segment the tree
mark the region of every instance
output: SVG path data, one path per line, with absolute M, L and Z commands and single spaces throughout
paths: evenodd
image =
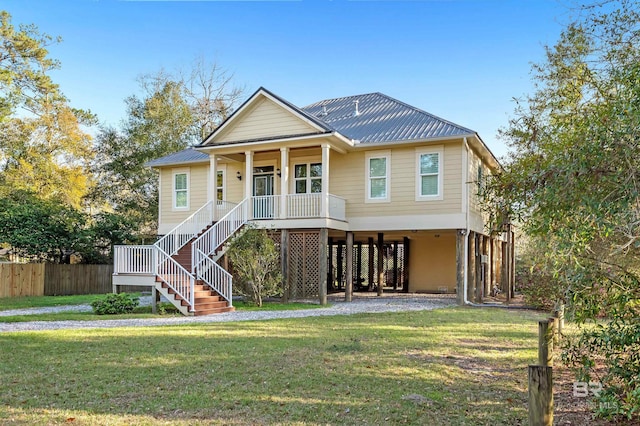
M 216 62 L 208 63 L 201 57 L 194 61 L 189 72 L 181 74 L 180 80 L 185 87 L 185 98 L 189 104 L 194 118 L 194 134 L 197 139 L 196 142 L 201 142 L 223 121 L 230 115 L 243 94 L 243 89 L 232 85 L 233 75 L 219 66 Z
M 120 130 L 110 127 L 103 127 L 97 137 L 97 155 L 95 161 L 99 184 L 93 198 L 103 198 L 115 211 L 128 217 L 137 223 L 142 235 L 154 235 L 157 228 L 158 202 L 157 194 L 158 182 L 157 172 L 145 166 L 148 161 L 186 148 L 191 140 L 190 132 L 193 120 L 190 108 L 183 98 L 181 85 L 161 75 L 153 78 L 142 78 L 141 84 L 145 91 L 145 97 L 141 99 L 133 95 L 126 100 L 128 117 Z
M 7 12 L 1 11 L 0 16 L 0 135 L 0 182 L 6 188 L 34 192 L 43 198 L 56 199 L 79 207 L 91 184 L 87 167 L 92 155 L 91 136 L 83 130 L 83 126 L 95 124 L 95 117 L 90 112 L 72 108 L 48 74 L 59 67 L 58 61 L 49 58 L 46 47 L 51 43 L 61 41 L 45 34 L 40 34 L 35 26 L 20 26 L 19 30 L 15 29 Z
M 163 71 L 153 75 L 144 75 L 139 80 L 143 95 L 127 97 L 127 118 L 119 129 L 112 127 L 103 127 L 97 137 L 97 154 L 94 164 L 98 174 L 98 181 L 93 196 L 95 200 L 102 199 L 119 213 L 127 216 L 137 222 L 142 235 L 154 235 L 157 229 L 158 199 L 157 189 L 158 177 L 155 171 L 145 166 L 148 161 L 179 151 L 200 142 L 203 134 L 212 130 L 229 114 L 238 98 L 240 91 L 230 85 L 231 76 L 214 64 L 208 68 L 203 61 L 198 61 L 187 77 L 172 76 Z
M 486 203 L 499 229 L 499 220 L 509 216 L 521 222 L 529 235 L 545 245 L 547 265 L 555 276 L 565 283 L 565 296 L 577 321 L 584 321 L 605 316 L 609 320 L 592 332 L 585 332 L 566 358 L 582 365 L 582 379 L 593 378 L 596 362 L 603 362 L 608 370 L 602 378 L 604 389 L 600 394 L 599 415 L 635 417 L 640 409 L 640 288 L 640 130 L 640 17 L 636 0 L 607 1 L 580 9 L 580 15 L 566 27 L 555 46 L 546 48 L 546 61 L 534 66 L 536 92 L 519 102 L 514 117 L 502 134 L 512 149 L 503 173 L 487 186 Z
M 267 230 L 247 227 L 231 241 L 228 253 L 233 269 L 237 284 L 236 288 L 240 290 L 250 301 L 258 306 L 262 306 L 263 298 L 282 294 L 281 277 L 279 265 L 279 253 L 273 241 L 268 235 Z
M 0 198 L 0 242 L 7 244 L 22 257 L 30 258 L 40 261 L 52 261 L 56 263 L 68 263 L 70 255 L 87 244 L 87 234 L 86 230 L 87 216 L 72 207 L 53 200 L 44 200 L 31 193 L 23 191 L 15 191 L 5 197 Z

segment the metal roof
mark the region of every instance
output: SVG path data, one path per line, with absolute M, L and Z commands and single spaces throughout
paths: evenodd
M 472 135 L 477 132 L 443 119 L 378 92 L 332 99 L 323 100 L 301 108 L 294 105 L 261 87 L 220 126 L 207 137 L 205 141 L 218 131 L 222 126 L 260 92 L 264 92 L 329 132 L 336 131 L 347 138 L 362 144 L 413 141 Z M 159 158 L 145 164 L 150 167 L 157 167 L 169 165 L 208 162 L 210 158 L 207 154 L 189 147 L 188 149 Z M 228 142 L 231 143 L 247 143 L 253 140 Z M 356 102 L 358 114 L 356 114 Z
M 340 98 L 323 100 L 299 109 L 321 120 L 329 126 L 350 139 L 364 143 L 404 141 L 461 136 L 475 134 L 476 132 L 443 119 L 380 93 L 371 93 Z M 356 115 L 356 101 L 359 114 Z
M 164 156 L 160 158 L 149 161 L 145 165 L 149 167 L 158 167 L 168 165 L 180 164 L 195 163 L 209 163 L 209 155 L 205 153 L 196 150 L 190 147 L 184 150 Z

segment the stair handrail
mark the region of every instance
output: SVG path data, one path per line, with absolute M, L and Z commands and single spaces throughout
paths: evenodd
M 230 210 L 212 226 L 195 239 L 192 244 L 192 267 L 195 272 L 200 259 L 198 259 L 198 250 L 205 256 L 209 256 L 240 228 L 248 221 L 247 208 L 249 198 L 245 198 Z
M 165 283 L 179 296 L 188 303 L 190 312 L 193 312 L 195 305 L 194 291 L 195 285 L 194 275 L 188 271 L 181 265 L 170 255 L 159 247 L 156 247 L 157 258 L 156 275 Z M 188 286 L 185 285 L 185 282 L 189 282 Z
M 212 223 L 214 218 L 214 210 L 217 202 L 212 200 L 208 202 L 166 234 L 153 245 L 159 249 L 171 256 L 177 253 L 179 249 L 185 245 L 196 236 L 201 231 Z
M 225 242 L 239 229 L 248 222 L 248 210 L 249 198 L 245 198 L 217 222 L 192 242 L 192 266 L 196 279 L 200 280 L 220 294 L 231 306 L 232 302 L 232 276 L 209 257 L 213 252 Z
M 225 269 L 212 259 L 196 248 L 195 250 L 199 252 L 199 263 L 195 273 L 196 279 L 202 281 L 228 302 L 228 306 L 232 307 L 232 284 L 233 280 L 232 275 L 228 273 Z

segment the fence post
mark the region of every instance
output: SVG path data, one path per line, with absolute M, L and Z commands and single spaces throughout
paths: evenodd
M 548 320 L 539 321 L 539 331 L 538 354 L 538 364 L 542 366 L 549 366 L 553 364 L 553 329 L 549 330 L 550 323 Z
M 541 366 L 529 365 L 528 369 L 529 403 L 528 411 L 529 417 L 529 426 L 551 426 L 553 423 L 553 389 L 552 372 L 553 368 L 550 366 Z
M 557 330 L 558 334 L 561 335 L 564 327 L 564 321 L 565 307 L 564 303 L 559 303 L 554 311 L 554 317 L 558 319 Z
M 559 347 L 559 331 L 558 333 L 559 325 L 559 319 L 556 317 L 549 317 L 549 319 L 548 320 L 552 329 L 550 330 L 553 341 L 553 347 L 554 349 Z

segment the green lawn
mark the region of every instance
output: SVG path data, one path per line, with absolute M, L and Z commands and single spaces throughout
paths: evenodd
M 121 315 L 95 315 L 92 311 L 82 312 L 63 312 L 39 314 L 0 316 L 0 323 L 7 323 L 37 321 L 64 321 L 68 320 L 79 321 L 88 321 L 135 318 L 156 318 L 160 316 L 182 316 L 170 303 L 163 303 L 159 305 L 166 311 L 159 315 L 152 315 L 150 306 L 138 306 L 134 313 Z M 34 307 L 49 307 L 67 305 L 87 304 L 105 295 L 83 295 L 81 296 L 46 296 L 0 299 L 0 311 L 5 311 L 11 309 L 20 309 Z M 318 304 L 295 302 L 284 303 L 269 301 L 259 307 L 239 301 L 233 303 L 237 311 L 253 311 L 258 310 L 265 311 L 311 309 L 324 307 Z
M 527 365 L 536 361 L 537 321 L 544 316 L 536 313 L 498 309 L 449 308 L 434 311 L 374 314 L 164 327 L 50 331 L 0 334 L 0 384 L 0 424 L 146 425 L 151 424 L 348 424 L 509 425 L 526 423 Z
M 55 296 L 32 296 L 9 298 L 0 298 L 0 311 L 29 308 L 71 305 L 90 304 L 91 302 L 105 296 L 100 294 L 94 294 L 90 295 Z M 134 294 L 138 296 L 140 294 Z

